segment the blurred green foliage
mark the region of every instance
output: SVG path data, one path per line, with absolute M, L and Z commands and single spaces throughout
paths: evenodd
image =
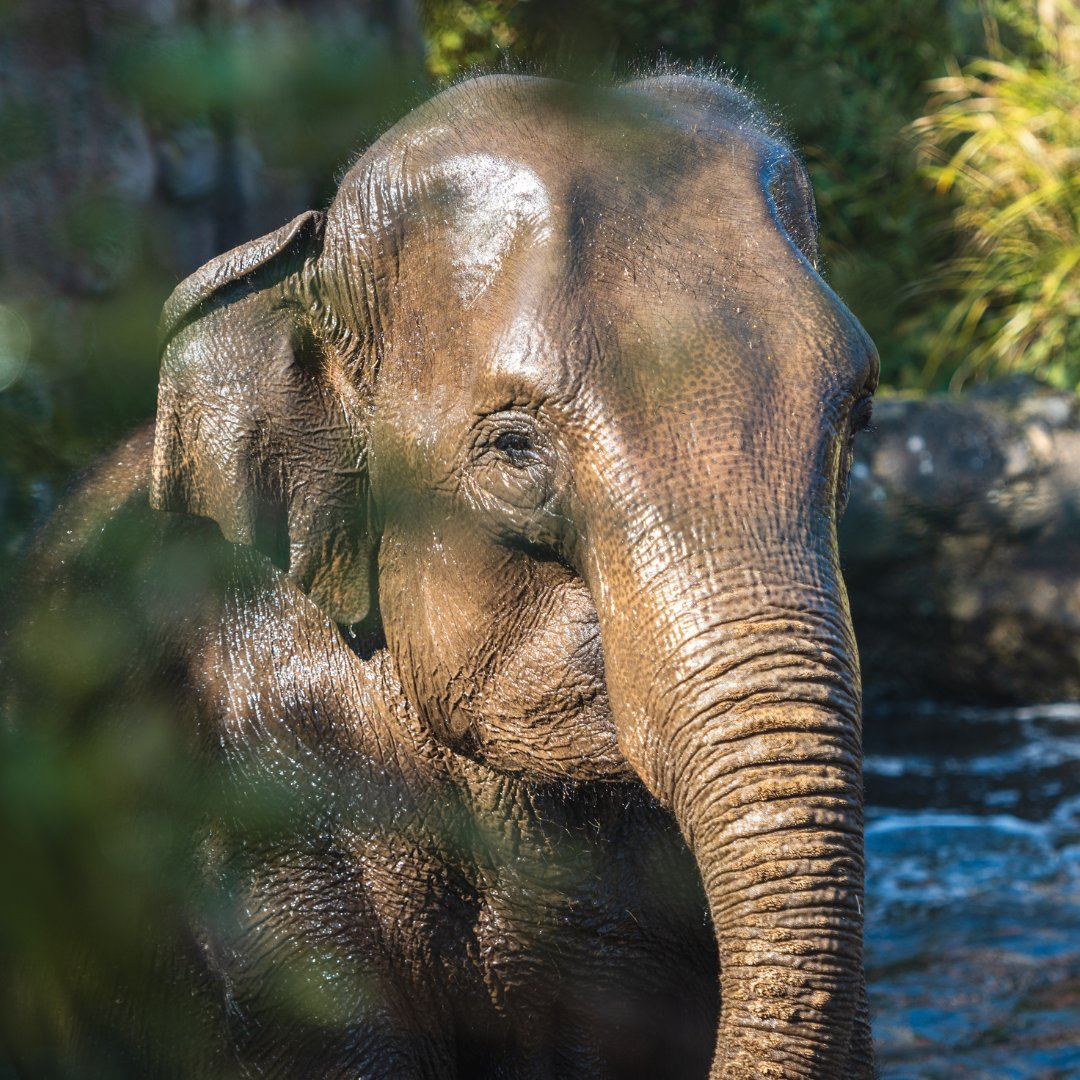
M 212 822 L 224 820 L 247 835 L 296 808 L 279 790 L 244 790 L 195 753 L 190 710 L 176 693 L 181 674 L 163 663 L 163 640 L 187 610 L 215 594 L 215 549 L 182 539 L 162 546 L 144 511 L 120 512 L 55 564 L 22 561 L 22 548 L 76 472 L 154 411 L 157 377 L 157 322 L 163 301 L 180 278 L 214 254 L 327 201 L 348 158 L 427 93 L 421 55 L 363 5 L 307 5 L 306 13 L 269 6 L 46 0 L 0 4 L 0 547 L 0 1039 L 1 1077 L 231 1076 L 235 1066 L 219 1054 L 220 995 L 191 978 L 175 979 L 176 958 L 193 952 L 192 931 L 231 918 L 195 847 Z M 292 1008 L 306 1010 L 306 995 L 291 993 Z M 45 546 L 66 541 L 50 532 Z
M 24 566 L 29 596 L 5 610 L 7 638 L 3 664 L 4 717 L 0 759 L 0 1005 L 0 1075 L 109 1078 L 152 1074 L 161 1076 L 228 1075 L 223 1067 L 206 1072 L 208 1046 L 199 987 L 174 983 L 167 964 L 190 940 L 192 917 L 213 923 L 212 893 L 203 887 L 194 857 L 195 839 L 225 804 L 219 776 L 193 754 L 192 729 L 168 679 L 159 677 L 148 643 L 162 637 L 156 614 L 178 618 L 210 588 L 214 569 L 188 540 L 163 546 L 145 511 L 121 511 L 58 562 L 48 556 Z M 139 1015 L 115 1006 L 119 995 L 135 992 Z M 160 1050 L 149 1060 L 141 1047 L 147 1033 Z M 51 535 L 48 543 L 63 546 L 64 537 Z
M 939 192 L 956 195 L 955 225 L 965 240 L 963 248 L 942 268 L 936 280 L 956 302 L 930 336 L 924 381 L 932 382 L 939 372 L 948 372 L 954 385 L 985 374 L 1033 373 L 1062 389 L 1080 386 L 1080 5 L 1068 0 L 1040 4 L 1037 20 L 1019 3 L 1001 4 L 1000 14 L 1016 42 L 1009 47 L 992 38 L 993 57 L 977 59 L 933 82 L 928 113 L 913 124 L 925 175 Z

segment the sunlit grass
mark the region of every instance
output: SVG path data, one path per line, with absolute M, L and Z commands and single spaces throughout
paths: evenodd
M 966 241 L 959 254 L 943 266 L 935 284 L 954 298 L 944 322 L 931 339 L 924 381 L 929 386 L 941 368 L 955 367 L 952 386 L 998 374 L 1027 371 L 1066 389 L 1080 385 L 1080 6 L 1070 0 L 1040 5 L 1041 22 L 1024 19 L 1018 6 L 1005 7 L 1026 58 L 991 40 L 994 56 L 978 59 L 931 83 L 933 95 L 926 114 L 913 124 L 924 175 L 941 194 L 951 193 L 956 199 L 954 222 Z

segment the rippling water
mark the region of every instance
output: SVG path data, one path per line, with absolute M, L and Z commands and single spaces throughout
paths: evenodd
M 1007 710 L 919 708 L 868 715 L 866 724 L 867 852 L 867 965 L 881 1071 L 885 1080 L 1080 1078 L 1080 703 Z

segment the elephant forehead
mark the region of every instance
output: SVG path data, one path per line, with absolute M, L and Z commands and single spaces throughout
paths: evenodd
M 463 387 L 477 378 L 536 380 L 577 384 L 585 361 L 598 356 L 615 365 L 639 396 L 676 402 L 704 391 L 724 368 L 738 380 L 757 380 L 796 366 L 802 383 L 848 368 L 852 343 L 863 352 L 848 313 L 816 274 L 814 210 L 805 171 L 790 150 L 732 90 L 700 79 L 648 82 L 604 92 L 566 91 L 544 81 L 497 78 L 466 83 L 437 97 L 385 136 L 352 169 L 328 218 L 327 243 L 349 280 L 349 248 L 363 248 L 389 355 L 460 358 L 454 380 Z M 467 356 L 487 356 L 498 371 L 470 369 Z
M 399 221 L 387 232 L 404 265 L 423 266 L 426 272 L 441 263 L 463 308 L 469 309 L 503 279 L 516 295 L 515 303 L 544 305 L 554 296 L 587 298 L 589 308 L 602 307 L 620 293 L 632 297 L 632 306 L 703 308 L 745 279 L 743 264 L 769 262 L 777 243 L 784 245 L 763 176 L 777 148 L 750 141 L 733 153 L 668 130 L 629 140 L 632 145 L 608 145 L 566 130 L 557 145 L 538 133 L 527 147 L 508 139 L 498 152 L 479 149 L 456 153 L 427 164 L 395 185 L 402 203 Z
M 552 203 L 548 189 L 539 175 L 528 165 L 481 151 L 453 156 L 430 169 L 428 182 L 448 192 L 449 254 L 462 302 L 469 306 L 491 286 L 520 233 L 526 229 L 534 244 L 550 239 Z

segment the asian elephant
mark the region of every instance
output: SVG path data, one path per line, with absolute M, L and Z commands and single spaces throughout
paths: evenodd
M 231 567 L 214 601 L 176 630 L 171 646 L 199 748 L 246 782 L 268 777 L 296 798 L 286 818 L 246 835 L 209 825 L 204 856 L 229 918 L 193 938 L 223 1015 L 223 1038 L 247 1075 L 340 1077 L 870 1077 L 874 1071 L 862 963 L 863 876 L 859 670 L 835 543 L 856 432 L 868 423 L 878 361 L 864 330 L 818 275 L 814 199 L 804 167 L 758 108 L 727 81 L 707 75 L 663 74 L 599 90 L 509 74 L 471 79 L 441 93 L 388 131 L 349 168 L 331 205 L 216 259 L 179 286 L 166 305 L 157 431 L 134 436 L 64 513 L 85 520 L 147 495 L 158 519 L 182 530 L 194 515 L 217 523 Z

